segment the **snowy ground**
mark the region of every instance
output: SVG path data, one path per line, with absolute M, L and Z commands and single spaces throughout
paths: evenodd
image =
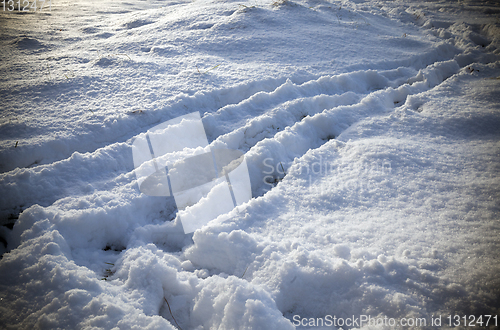
M 0 329 L 276 329 L 311 328 L 328 315 L 342 318 L 368 316 L 377 319 L 411 320 L 416 317 L 427 321 L 413 328 L 437 328 L 430 321 L 441 315 L 444 329 L 451 314 L 471 319 L 500 314 L 500 8 L 495 1 L 278 1 L 52 1 L 51 8 L 36 12 L 0 12 L 0 172 Z M 159 123 L 199 110 L 211 146 L 237 149 L 245 153 L 252 183 L 252 200 L 193 233 L 185 236 L 172 198 L 145 196 L 138 189 L 131 149 L 133 139 Z M 370 329 L 402 328 L 401 324 L 372 326 L 365 324 L 342 327 Z M 492 329 L 499 323 L 498 316 L 487 325 Z

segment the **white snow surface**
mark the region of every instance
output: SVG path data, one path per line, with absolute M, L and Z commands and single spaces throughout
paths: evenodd
M 428 324 L 413 328 L 433 329 L 431 317 L 454 315 L 498 315 L 500 311 L 500 8 L 495 1 L 270 0 L 240 1 L 82 1 L 52 0 L 51 10 L 26 13 L 0 11 L 0 222 L 0 329 L 271 329 L 318 328 L 308 321 L 326 317 L 425 318 Z M 131 150 L 134 139 L 160 123 L 198 110 L 211 146 L 244 151 L 252 185 L 252 200 L 185 236 L 173 197 L 150 197 L 139 192 Z M 345 328 L 385 329 L 402 327 L 360 324 Z M 186 158 L 193 151 L 186 149 L 177 156 Z M 297 324 L 297 315 L 308 322 Z

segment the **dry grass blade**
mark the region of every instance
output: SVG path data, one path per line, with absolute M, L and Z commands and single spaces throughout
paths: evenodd
M 249 265 L 248 265 L 245 270 L 241 277 L 242 279 L 244 277 L 249 267 Z
M 130 61 L 131 59 L 129 55 L 124 53 L 119 53 L 117 54 L 110 54 L 110 56 L 118 56 L 122 55 L 120 56 L 126 56 Z
M 280 165 L 285 176 L 286 176 L 286 172 L 281 162 L 280 161 Z
M 201 72 L 197 66 L 198 65 L 195 65 L 197 69 L 198 73 L 203 74 L 205 74 L 210 71 L 214 69 L 215 69 L 221 65 L 219 64 L 203 72 Z
M 166 302 L 170 313 L 178 329 L 182 330 L 182 329 L 178 324 L 175 318 L 176 317 L 174 317 L 169 304 L 165 296 L 164 298 L 165 302 Z
M 205 71 L 205 73 L 206 73 L 220 66 L 220 64 L 217 65 Z

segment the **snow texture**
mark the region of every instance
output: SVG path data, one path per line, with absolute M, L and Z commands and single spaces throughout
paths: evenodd
M 314 320 L 330 315 L 340 318 L 368 315 L 374 318 L 425 318 L 428 324 L 413 328 L 434 329 L 429 320 L 439 315 L 499 315 L 500 306 L 500 8 L 495 1 L 270 0 L 240 1 L 60 1 L 34 13 L 0 11 L 0 98 L 0 329 L 317 329 L 310 322 L 297 324 L 296 317 Z M 251 200 L 221 215 L 193 233 L 185 235 L 174 198 L 143 195 L 139 189 L 132 148 L 154 126 L 194 112 L 200 113 L 209 147 L 243 151 L 253 189 Z M 177 159 L 188 158 L 201 150 L 176 148 Z M 345 328 L 380 329 L 401 328 L 367 324 Z M 186 141 L 172 137 L 168 143 L 183 145 Z M 189 211 L 196 218 L 196 205 Z

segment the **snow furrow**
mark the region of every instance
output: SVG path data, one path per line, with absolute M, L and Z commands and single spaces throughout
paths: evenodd
M 432 65 L 414 77 L 402 77 L 399 73 L 391 83 L 384 75 L 395 75 L 388 72 L 380 74 L 374 71 L 358 72 L 330 77 L 325 77 L 298 85 L 288 81 L 271 92 L 259 92 L 254 94 L 235 105 L 226 105 L 218 111 L 204 116 L 203 120 L 209 139 L 215 138 L 214 146 L 222 144 L 229 148 L 248 151 L 260 141 L 273 137 L 279 133 L 283 136 L 271 141 L 277 142 L 290 153 L 284 154 L 273 147 L 258 146 L 258 148 L 270 148 L 276 151 L 270 153 L 264 152 L 276 168 L 277 161 L 288 165 L 296 157 L 301 157 L 309 147 L 317 148 L 328 140 L 339 135 L 342 131 L 362 118 L 382 112 L 376 110 L 372 113 L 366 113 L 367 107 L 380 108 L 380 105 L 366 105 L 372 101 L 361 99 L 363 95 L 371 95 L 377 99 L 389 97 L 391 101 L 385 100 L 385 106 L 404 103 L 407 94 L 421 92 L 438 84 L 458 70 L 452 61 Z M 93 191 L 111 189 L 124 180 L 114 178 L 129 172 L 132 168 L 129 143 L 116 143 L 91 153 L 82 154 L 75 152 L 69 159 L 29 169 L 18 169 L 0 175 L 0 193 L 6 197 L 0 203 L 0 216 L 4 224 L 13 222 L 21 211 L 34 204 L 46 206 L 67 195 L 87 194 Z M 258 178 L 253 195 L 262 195 L 261 177 L 256 173 L 265 169 L 261 166 L 251 169 Z M 185 108 L 186 103 L 191 105 L 206 102 L 197 97 L 192 101 L 177 105 L 178 109 Z M 74 170 L 74 163 L 81 164 L 82 171 L 75 175 Z M 219 134 L 226 129 L 231 129 L 240 125 L 243 120 L 244 125 L 225 134 Z M 91 171 L 100 174 L 87 180 Z M 384 96 L 378 92 L 369 91 L 385 89 Z M 220 91 L 212 96 L 223 95 L 228 91 Z M 252 112 L 256 117 L 250 120 L 246 119 Z M 24 182 L 11 188 L 13 182 Z M 336 114 L 331 117 L 327 114 L 334 110 Z M 277 180 L 277 173 L 272 173 L 273 180 Z M 393 86 L 399 82 L 400 87 L 394 88 L 387 86 Z M 253 162 L 250 152 L 249 161 Z

